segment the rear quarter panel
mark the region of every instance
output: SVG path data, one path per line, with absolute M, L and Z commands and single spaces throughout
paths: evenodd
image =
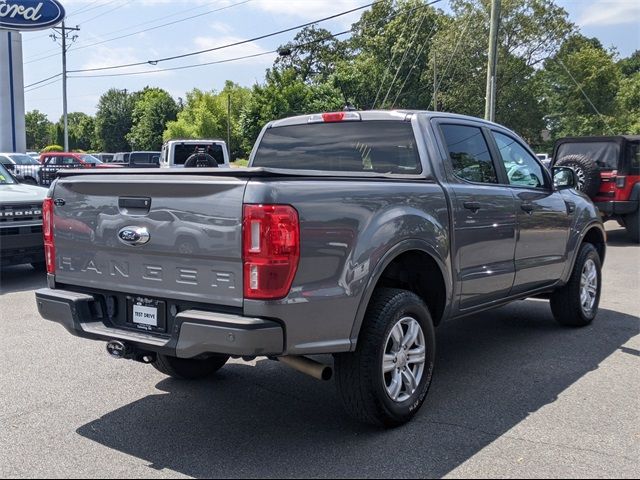
M 445 269 L 449 269 L 449 218 L 445 197 L 440 185 L 426 180 L 323 180 L 303 178 L 288 180 L 264 180 L 248 182 L 244 203 L 276 203 L 293 205 L 299 213 L 301 233 L 301 258 L 290 294 L 282 300 L 268 302 L 252 300 L 244 300 L 244 315 L 279 319 L 285 322 L 287 353 L 293 354 L 347 351 L 352 347 L 351 336 L 361 304 L 375 285 L 371 281 L 379 271 L 380 265 L 389 260 L 389 252 L 402 253 L 404 245 L 412 245 L 430 253 Z M 444 278 L 451 278 L 447 271 Z

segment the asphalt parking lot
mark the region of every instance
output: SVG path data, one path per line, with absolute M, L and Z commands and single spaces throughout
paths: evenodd
M 640 247 L 630 244 L 618 226 L 609 222 L 609 245 L 600 315 L 592 326 L 577 330 L 558 327 L 554 321 L 547 302 L 529 299 L 488 313 L 443 325 L 438 332 L 438 357 L 434 383 L 424 408 L 412 423 L 396 430 L 381 431 L 354 423 L 341 411 L 333 383 L 321 383 L 268 360 L 229 363 L 214 379 L 187 384 L 164 377 L 147 365 L 109 359 L 102 344 L 71 337 L 62 327 L 38 318 L 32 290 L 45 285 L 41 277 L 26 266 L 7 269 L 1 274 L 0 319 L 0 476 L 5 477 L 372 477 L 640 477 Z

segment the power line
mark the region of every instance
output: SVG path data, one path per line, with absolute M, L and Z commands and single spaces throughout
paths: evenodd
M 208 66 L 216 64 L 226 63 L 278 53 L 279 49 L 227 59 L 208 62 L 204 63 L 193 64 L 161 69 L 114 74 L 80 75 L 72 76 L 69 78 L 97 78 L 116 77 L 137 75 L 161 73 L 163 72 L 195 68 L 204 66 Z M 332 34 L 319 39 L 302 44 L 293 45 L 289 45 L 291 49 L 299 48 L 340 36 L 353 32 L 356 27 L 352 27 L 351 29 Z M 387 17 L 376 23 L 388 21 L 407 12 L 398 12 Z M 428 4 L 422 5 L 411 10 L 411 11 L 428 6 L 442 0 L 437 0 Z
M 443 80 L 450 67 L 454 57 L 463 39 L 473 17 L 470 15 L 468 20 L 464 28 L 460 34 L 459 38 L 453 52 L 452 53 L 445 68 L 444 72 L 434 91 L 428 109 L 434 101 L 436 92 L 439 90 Z
M 390 61 L 387 65 L 385 72 L 381 81 L 372 106 L 372 109 L 375 109 L 375 105 L 376 105 L 386 79 L 397 52 L 399 50 L 395 49 L 393 53 Z M 404 34 L 410 22 L 406 21 L 402 31 L 399 38 L 404 38 Z
M 85 45 L 79 46 L 73 49 L 74 51 L 100 45 L 125 38 L 126 38 L 157 29 L 183 22 L 189 20 L 207 15 L 246 4 L 255 0 L 244 0 L 234 4 L 228 5 L 212 10 L 173 21 L 133 32 L 122 36 L 115 37 Z M 56 55 L 47 55 L 45 56 L 35 58 L 25 63 L 26 64 L 32 63 L 49 58 Z M 138 25 L 139 26 L 145 23 Z
M 42 84 L 33 88 L 30 88 L 28 91 L 25 86 L 25 88 L 24 93 L 28 93 L 57 83 L 61 81 L 61 78 L 56 78 L 56 79 L 50 82 Z M 61 74 L 58 75 L 61 76 Z
M 419 23 L 417 23 L 414 32 L 410 38 L 410 43 L 407 49 L 405 49 L 403 56 L 399 64 L 395 74 L 384 98 L 381 103 L 382 108 L 386 102 L 401 69 L 403 64 L 417 37 L 427 15 L 426 14 L 426 10 L 421 13 L 423 13 Z
M 70 73 L 77 73 L 110 70 L 150 64 L 155 65 L 161 62 L 169 61 L 193 56 L 220 50 L 253 42 L 267 38 L 279 35 L 337 18 L 372 6 L 385 0 L 378 0 L 374 2 L 313 21 L 309 22 L 270 33 L 220 46 L 210 48 L 179 55 L 141 62 L 88 69 L 70 70 Z
M 392 104 L 392 108 L 394 108 L 396 103 L 398 100 L 404 88 L 416 65 L 416 64 L 428 42 L 432 39 L 435 34 L 434 32 L 438 22 L 435 20 L 433 26 L 431 30 L 420 48 L 417 53 L 413 63 L 406 76 L 404 81 L 397 94 Z
M 33 83 L 25 86 L 24 88 L 26 89 L 40 84 L 48 81 L 54 78 L 62 76 L 62 73 L 59 73 L 49 77 Z

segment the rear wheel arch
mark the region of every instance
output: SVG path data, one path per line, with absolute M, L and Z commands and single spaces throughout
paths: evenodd
M 596 226 L 591 226 L 585 233 L 581 242 L 581 245 L 585 243 L 589 243 L 593 245 L 596 249 L 599 255 L 601 263 L 604 263 L 606 251 L 606 239 L 605 234 L 600 228 Z
M 416 293 L 427 305 L 435 325 L 439 324 L 447 315 L 452 289 L 450 277 L 445 261 L 439 258 L 434 249 L 418 239 L 394 246 L 375 268 L 370 278 L 360 303 L 351 335 L 352 349 L 355 349 L 357 340 L 367 308 L 372 299 L 373 292 L 378 288 L 398 288 Z

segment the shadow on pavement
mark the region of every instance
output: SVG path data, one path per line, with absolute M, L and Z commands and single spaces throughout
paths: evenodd
M 626 230 L 621 228 L 611 229 L 612 230 L 607 229 L 607 246 L 626 247 L 638 247 L 638 244 L 633 242 L 630 237 Z
M 37 271 L 29 265 L 13 266 L 0 268 L 0 295 L 8 293 L 33 290 L 46 287 L 46 274 L 41 271 Z
M 433 385 L 424 407 L 412 423 L 394 430 L 384 431 L 354 423 L 342 412 L 332 383 L 321 383 L 268 360 L 258 362 L 257 367 L 230 363 L 212 380 L 187 384 L 167 378 L 156 386 L 165 393 L 148 396 L 114 411 L 79 428 L 79 434 L 103 445 L 147 461 L 153 469 L 165 468 L 194 477 L 441 477 L 461 464 L 537 410 L 554 401 L 565 390 L 616 351 L 638 332 L 638 318 L 602 309 L 595 324 L 585 329 L 560 328 L 552 319 L 548 303 L 540 301 L 522 301 L 494 311 L 446 324 L 438 330 L 438 361 Z

